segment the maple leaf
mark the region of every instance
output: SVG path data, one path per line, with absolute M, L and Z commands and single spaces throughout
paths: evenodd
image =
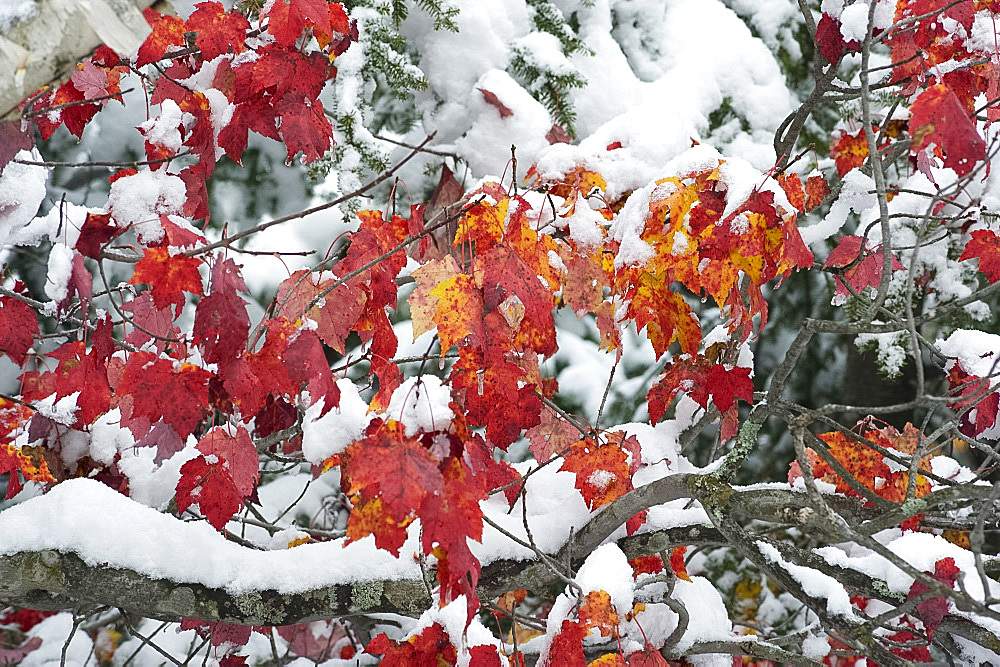
M 535 270 L 530 267 L 518 253 L 509 248 L 500 246 L 489 250 L 476 258 L 476 277 L 483 290 L 483 306 L 486 313 L 500 307 L 508 324 L 519 333 L 517 340 L 524 340 L 529 347 L 540 354 L 551 355 L 556 351 L 555 328 L 552 312 L 554 301 L 553 295 L 541 283 Z M 502 310 L 504 306 L 512 303 L 523 306 L 523 315 L 512 317 Z
M 185 37 L 186 28 L 183 20 L 176 16 L 168 15 L 159 15 L 154 10 L 146 9 L 144 14 L 152 27 L 152 31 L 138 50 L 136 67 L 140 67 L 163 59 L 168 48 L 172 46 L 182 47 L 186 44 Z
M 386 423 L 376 420 L 369 427 L 367 436 L 349 446 L 341 456 L 342 485 L 349 497 L 357 495 L 369 504 L 368 513 L 358 519 L 353 526 L 349 525 L 347 543 L 369 534 L 378 534 L 374 528 L 378 523 L 404 525 L 421 505 L 428 494 L 441 494 L 444 490 L 444 481 L 435 458 L 418 440 L 405 437 L 404 427 L 393 421 Z M 398 555 L 398 547 L 388 549 Z M 377 499 L 380 505 L 370 504 Z M 380 510 L 378 515 L 372 510 Z
M 246 349 L 250 323 L 245 301 L 238 294 L 248 292 L 237 265 L 230 259 L 223 260 L 221 256 L 216 258 L 211 271 L 211 291 L 208 296 L 200 300 L 196 309 L 192 333 L 195 343 L 201 346 L 205 360 L 210 363 L 218 363 L 238 357 Z
M 486 102 L 497 110 L 501 118 L 505 118 L 513 115 L 513 111 L 501 102 L 497 96 L 492 92 L 482 88 L 478 88 Z
M 100 415 L 106 413 L 110 406 L 111 393 L 105 365 L 99 361 L 97 353 L 93 351 L 87 353 L 83 342 L 67 342 L 47 355 L 60 362 L 55 371 L 40 373 L 32 370 L 21 375 L 22 397 L 27 401 L 39 400 L 54 394 L 58 400 L 79 392 L 76 403 L 75 423 L 82 427 L 88 426 Z
M 976 230 L 971 233 L 972 238 L 966 245 L 959 261 L 975 258 L 979 258 L 979 271 L 985 275 L 989 283 L 994 283 L 1000 279 L 1000 236 L 990 230 Z
M 236 488 L 232 478 L 222 462 L 217 457 L 213 460 L 205 456 L 199 456 L 184 463 L 180 469 L 180 478 L 176 487 L 176 500 L 178 511 L 183 512 L 196 503 L 211 525 L 221 531 L 232 516 L 236 514 L 242 506 L 243 498 Z
M 671 551 L 670 562 L 671 569 L 677 578 L 690 582 L 691 579 L 687 572 L 685 561 L 686 546 L 678 546 Z
M 333 145 L 332 126 L 325 114 L 322 104 L 319 100 L 301 100 L 287 95 L 273 108 L 280 118 L 279 133 L 287 148 L 286 164 L 290 164 L 297 153 L 303 152 L 303 162 L 307 164 L 321 157 Z M 281 0 L 276 0 L 275 6 L 281 4 Z
M 365 648 L 366 653 L 383 655 L 379 664 L 388 667 L 409 667 L 413 665 L 455 665 L 457 661 L 457 652 L 448 635 L 440 624 L 435 622 L 407 640 L 401 641 L 390 640 L 384 633 L 372 639 Z
M 911 152 L 915 155 L 933 143 L 940 147 L 944 154 L 944 166 L 952 168 L 960 177 L 970 173 L 977 162 L 984 160 L 986 156 L 986 144 L 979 134 L 975 125 L 952 90 L 941 83 L 925 89 L 911 106 L 909 127 L 912 138 Z
M 839 62 L 845 48 L 856 50 L 859 46 L 857 41 L 846 42 L 842 34 L 840 20 L 824 12 L 816 27 L 815 42 L 825 59 L 829 62 L 835 64 Z
M 131 329 L 125 337 L 125 341 L 137 347 L 141 347 L 151 340 L 158 355 L 164 353 L 169 341 L 177 343 L 180 333 L 180 329 L 174 325 L 172 307 L 157 308 L 152 297 L 148 292 L 144 292 L 131 301 L 126 302 L 121 306 L 123 310 L 131 313 Z
M 588 592 L 585 598 L 585 602 L 581 607 L 578 613 L 579 620 L 586 629 L 597 628 L 603 637 L 617 636 L 620 619 L 608 592 L 603 590 Z
M 325 0 L 275 0 L 266 14 L 268 21 L 267 31 L 274 36 L 278 44 L 284 46 L 293 46 L 300 37 L 308 24 L 315 25 L 319 33 L 330 34 L 330 11 Z
M 580 439 L 580 431 L 552 410 L 544 410 L 541 414 L 539 423 L 526 431 L 525 435 L 531 443 L 529 447 L 538 463 L 543 463 L 549 460 L 553 454 L 559 453 L 568 448 Z
M 94 259 L 100 259 L 100 253 L 103 246 L 121 231 L 113 221 L 110 213 L 98 214 L 88 212 L 74 248 L 84 256 Z
M 829 185 L 824 177 L 821 173 L 817 173 L 808 177 L 805 184 L 805 192 L 806 196 L 805 207 L 806 212 L 810 211 L 821 204 L 831 192 Z
M 655 423 L 660 420 L 674 397 L 680 391 L 684 391 L 703 408 L 707 408 L 710 395 L 721 412 L 727 411 L 733 407 L 735 398 L 741 398 L 748 403 L 753 401 L 753 387 L 749 368 L 737 366 L 728 369 L 724 364 L 712 364 L 705 356 L 692 359 L 682 359 L 667 366 L 662 377 L 653 386 L 647 394 L 651 422 Z
M 611 502 L 633 489 L 630 473 L 627 454 L 620 446 L 611 442 L 599 447 L 590 438 L 577 441 L 566 456 L 560 470 L 574 473 L 576 477 L 575 486 L 581 493 L 589 508 L 595 509 Z
M 483 250 L 499 243 L 502 238 L 510 200 L 504 194 L 503 198 L 498 200 L 495 205 L 484 200 L 477 203 L 466 210 L 464 215 L 460 218 L 453 243 L 456 247 L 470 241 L 476 243 L 478 249 Z
M 690 354 L 696 353 L 701 340 L 701 332 L 700 325 L 693 311 L 680 294 L 670 291 L 668 281 L 658 278 L 647 272 L 642 272 L 627 311 L 628 316 L 633 318 L 639 331 L 646 329 L 647 336 L 652 344 L 657 358 L 665 354 L 673 341 L 678 340 L 683 353 Z
M 34 342 L 34 337 L 39 334 L 39 327 L 36 313 L 25 303 L 15 298 L 6 296 L 0 296 L 0 352 L 7 354 L 17 365 L 23 364 Z
M 459 272 L 456 260 L 450 255 L 428 270 L 420 273 L 421 279 L 426 280 L 429 276 L 438 277 L 449 276 L 427 292 L 426 288 L 417 293 L 418 317 L 425 318 L 427 309 L 434 308 L 433 321 L 437 325 L 442 356 L 455 344 L 470 346 L 480 345 L 484 339 L 483 319 L 484 309 L 482 293 L 476 283 L 474 276 Z M 426 322 L 419 319 L 415 325 L 414 333 L 415 337 L 419 327 L 426 327 Z
M 250 27 L 249 23 L 238 11 L 228 12 L 220 2 L 197 2 L 195 11 L 188 17 L 185 30 L 198 33 L 195 42 L 201 52 L 202 58 L 207 61 L 212 60 L 231 49 L 237 53 L 245 50 L 244 40 Z
M 838 176 L 842 177 L 855 168 L 859 168 L 863 165 L 869 154 L 868 145 L 865 131 L 863 127 L 856 133 L 852 134 L 844 130 L 837 130 L 834 134 L 834 139 L 830 152 L 830 157 L 834 159 L 837 168 Z
M 0 175 L 5 167 L 21 150 L 31 150 L 34 146 L 33 132 L 29 123 L 20 119 L 0 122 Z
M 135 271 L 128 284 L 146 284 L 150 286 L 155 306 L 161 309 L 171 305 L 183 306 L 184 301 L 182 290 L 198 295 L 203 294 L 202 281 L 198 269 L 201 262 L 195 258 L 170 255 L 169 249 L 161 247 L 146 248 L 143 258 L 136 265 Z
M 923 623 L 929 638 L 949 611 L 951 606 L 949 600 L 943 596 L 933 596 L 917 604 L 917 614 Z M 935 561 L 935 572 L 924 572 L 933 578 L 949 587 L 954 587 L 961 570 L 957 567 L 953 558 L 948 557 Z M 907 596 L 908 600 L 921 596 L 929 590 L 929 585 L 919 581 L 913 581 Z
M 629 667 L 669 667 L 670 663 L 665 659 L 655 647 L 647 643 L 642 651 L 637 651 L 633 652 L 628 655 L 628 663 Z
M 633 577 L 637 579 L 640 574 L 655 574 L 664 571 L 664 564 L 662 558 L 657 554 L 653 554 L 648 556 L 641 556 L 631 560 L 629 562 L 633 569 Z
M 483 521 L 479 501 L 488 497 L 483 489 L 471 479 L 470 472 L 460 459 L 451 457 L 442 472 L 443 492 L 426 496 L 418 512 L 422 525 L 421 538 L 424 553 L 439 553 L 439 563 L 438 576 L 441 583 L 440 597 L 443 604 L 464 594 L 470 609 L 470 621 L 479 605 L 476 589 L 480 572 L 480 563 L 468 548 L 468 538 L 481 542 Z
M 246 429 L 241 426 L 235 427 L 235 434 L 230 434 L 226 428 L 217 426 L 209 430 L 198 442 L 197 449 L 208 459 L 215 456 L 229 473 L 238 494 L 243 498 L 249 497 L 256 486 L 259 476 L 259 465 L 257 452 Z
M 144 418 L 151 424 L 161 420 L 171 426 L 182 439 L 192 433 L 208 407 L 208 382 L 213 374 L 189 363 L 176 364 L 172 361 L 159 358 L 151 352 L 138 351 L 130 354 L 119 379 L 115 391 L 118 402 L 123 404 L 123 423 L 127 426 L 138 418 Z
M 469 348 L 459 348 L 460 354 L 459 359 L 453 366 L 449 378 L 455 399 L 464 410 L 470 424 L 486 427 L 486 433 L 491 445 L 506 448 L 520 436 L 522 430 L 535 426 L 539 423 L 542 404 L 533 384 L 521 384 L 525 372 L 518 366 L 504 358 L 488 357 L 482 351 Z
M 279 285 L 275 301 L 278 306 L 277 313 L 293 320 L 301 315 L 317 323 L 316 331 L 326 344 L 341 354 L 345 354 L 345 342 L 362 313 L 367 299 L 366 291 L 348 283 L 342 284 L 327 294 L 311 308 L 307 308 L 316 297 L 334 284 L 334 279 L 319 280 L 320 274 L 301 270 L 294 273 Z
M 582 667 L 587 664 L 582 642 L 588 633 L 587 628 L 579 621 L 571 621 L 567 619 L 562 621 L 560 629 L 553 639 L 549 649 L 547 658 L 544 664 L 548 667 Z
M 799 211 L 805 211 L 805 193 L 801 179 L 798 174 L 792 173 L 782 173 L 777 178 L 777 180 L 792 206 Z
M 74 86 L 83 93 L 84 99 L 90 100 L 109 95 L 109 87 L 112 85 L 105 70 L 95 65 L 89 60 L 78 66 L 77 70 L 72 73 L 71 80 Z

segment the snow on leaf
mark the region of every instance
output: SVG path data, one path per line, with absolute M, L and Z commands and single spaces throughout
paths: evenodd
M 88 426 L 100 415 L 106 412 L 110 408 L 111 392 L 108 382 L 106 367 L 99 360 L 96 351 L 87 352 L 83 342 L 67 342 L 47 355 L 60 362 L 54 371 L 41 373 L 36 371 L 26 372 L 21 377 L 23 399 L 27 401 L 36 401 L 54 394 L 58 400 L 79 392 L 76 403 L 75 423 L 82 427 Z
M 575 442 L 559 470 L 572 472 L 576 475 L 575 485 L 591 509 L 596 509 L 617 499 L 632 489 L 632 484 L 627 455 L 620 445 L 612 443 L 597 445 L 589 438 Z

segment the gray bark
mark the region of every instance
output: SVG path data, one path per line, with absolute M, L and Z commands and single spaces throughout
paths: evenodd
M 41 87 L 65 77 L 77 62 L 104 43 L 125 58 L 134 54 L 151 31 L 140 10 L 153 4 L 154 0 L 37 0 L 36 11 L 30 16 L 12 25 L 6 32 L 0 33 L 0 120 L 9 120 L 16 115 L 18 104 Z

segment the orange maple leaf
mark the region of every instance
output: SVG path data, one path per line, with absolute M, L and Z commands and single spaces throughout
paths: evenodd
M 201 263 L 198 259 L 170 254 L 168 248 L 152 247 L 144 250 L 144 256 L 136 265 L 135 271 L 128 284 L 144 284 L 150 285 L 154 302 L 157 308 L 162 309 L 170 305 L 184 305 L 183 290 L 198 295 L 203 294 L 202 280 L 198 270 Z
M 578 617 L 586 629 L 597 628 L 603 637 L 617 636 L 618 627 L 620 620 L 617 612 L 611 600 L 609 593 L 603 590 L 587 592 L 585 603 L 581 607 L 578 613 Z

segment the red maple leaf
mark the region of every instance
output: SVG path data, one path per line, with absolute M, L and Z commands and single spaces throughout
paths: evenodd
M 550 667 L 582 667 L 587 664 L 583 646 L 583 639 L 588 635 L 588 629 L 579 621 L 571 621 L 565 618 L 562 622 L 559 632 L 555 636 L 549 649 L 548 658 L 544 664 Z
M 482 88 L 477 88 L 482 94 L 485 101 L 490 105 L 496 108 L 501 118 L 505 118 L 513 115 L 513 111 L 501 102 L 497 96 L 492 92 Z
M 245 49 L 244 40 L 251 25 L 239 12 L 227 12 L 221 3 L 211 1 L 198 3 L 195 10 L 187 20 L 186 31 L 198 32 L 195 42 L 201 52 L 202 58 L 207 61 L 227 52 L 231 49 L 237 54 Z
M 122 309 L 131 313 L 131 331 L 125 336 L 125 341 L 137 347 L 141 347 L 149 341 L 153 341 L 156 352 L 162 354 L 166 349 L 168 342 L 174 341 L 172 347 L 176 348 L 179 341 L 180 329 L 174 325 L 172 307 L 157 308 L 150 293 L 144 292 L 134 299 L 123 304 Z
M 660 420 L 674 397 L 680 391 L 684 391 L 696 402 L 704 408 L 708 408 L 709 396 L 713 398 L 717 407 L 724 412 L 732 408 L 737 397 L 747 402 L 753 402 L 753 387 L 749 368 L 737 366 L 729 368 L 722 364 L 712 364 L 705 356 L 691 359 L 682 359 L 666 367 L 664 374 L 650 390 L 647 396 L 651 421 L 654 423 Z
M 152 9 L 145 9 L 144 15 L 152 27 L 152 32 L 139 49 L 136 64 L 137 68 L 158 61 L 164 58 L 166 51 L 170 46 L 182 47 L 186 44 L 185 39 L 186 26 L 183 20 L 176 16 L 168 15 L 160 15 Z
M 208 431 L 198 442 L 197 448 L 210 462 L 212 455 L 222 462 L 229 473 L 237 492 L 243 499 L 251 495 L 259 478 L 259 464 L 257 452 L 247 430 L 239 425 L 232 436 L 224 427 L 215 427 Z
M 536 391 L 534 384 L 521 384 L 526 377 L 521 367 L 492 352 L 489 357 L 481 351 L 468 348 L 460 348 L 459 359 L 452 368 L 450 380 L 456 400 L 465 411 L 469 424 L 486 427 L 486 434 L 491 445 L 505 449 L 518 438 L 523 430 L 536 426 L 541 418 L 542 402 Z
M 934 631 L 949 611 L 950 603 L 944 596 L 933 596 L 917 604 L 917 613 L 927 631 L 927 636 L 931 637 Z M 936 560 L 934 573 L 926 572 L 933 578 L 949 587 L 953 587 L 961 571 L 957 566 L 953 558 L 948 557 Z M 908 599 L 920 596 L 929 590 L 928 584 L 918 581 L 914 581 L 908 593 Z
M 197 503 L 202 513 L 215 528 L 221 531 L 229 520 L 242 506 L 243 498 L 237 489 L 229 472 L 221 460 L 216 457 L 212 460 L 205 456 L 200 456 L 184 463 L 180 470 L 181 475 L 176 488 L 176 500 L 179 513 L 183 512 L 192 505 Z
M 319 100 L 300 100 L 286 95 L 274 108 L 280 120 L 279 132 L 287 148 L 286 164 L 290 164 L 296 154 L 302 151 L 303 161 L 307 164 L 321 157 L 333 145 L 332 126 L 325 114 L 322 104 Z M 281 0 L 277 0 L 275 5 L 280 4 Z
M 777 178 L 778 182 L 782 188 L 791 204 L 797 211 L 805 211 L 805 194 L 801 179 L 798 174 L 792 173 L 782 173 Z
M 943 84 L 938 84 L 925 89 L 911 106 L 909 127 L 913 142 L 910 150 L 916 155 L 933 143 L 940 147 L 944 154 L 944 166 L 952 168 L 960 177 L 968 174 L 978 162 L 986 158 L 986 145 L 966 111 L 952 90 Z
M 441 585 L 440 595 L 442 604 L 464 594 L 470 607 L 470 620 L 478 606 L 476 592 L 480 571 L 480 563 L 469 549 L 468 538 L 481 542 L 483 521 L 479 501 L 487 497 L 460 459 L 451 456 L 442 474 L 443 492 L 427 495 L 419 511 L 422 528 L 421 536 L 424 553 L 440 553 L 438 575 Z
M 211 274 L 211 291 L 208 296 L 200 300 L 196 310 L 193 331 L 195 343 L 201 345 L 205 360 L 210 363 L 219 363 L 238 357 L 246 349 L 250 323 L 245 302 L 239 293 L 247 293 L 247 289 L 236 264 L 230 259 L 222 260 L 221 256 L 214 261 Z
M 806 212 L 810 211 L 821 204 L 831 192 L 829 185 L 822 174 L 817 173 L 808 177 L 804 187 L 806 196 L 805 207 Z
M 837 130 L 834 134 L 834 141 L 830 151 L 830 157 L 835 160 L 838 176 L 842 177 L 850 171 L 863 165 L 868 156 L 869 152 L 865 130 L 863 128 L 853 135 L 845 130 Z
M 671 551 L 670 560 L 670 566 L 675 576 L 680 579 L 691 582 L 690 576 L 687 573 L 685 560 L 686 546 L 680 546 L 675 548 Z
M 831 63 L 839 62 L 844 49 L 858 50 L 859 46 L 858 41 L 845 42 L 841 30 L 841 24 L 839 20 L 824 12 L 816 27 L 815 42 L 825 59 Z
M 115 389 L 118 402 L 123 405 L 123 424 L 131 428 L 130 423 L 140 418 L 148 420 L 147 426 L 160 420 L 170 425 L 182 439 L 192 433 L 208 407 L 208 382 L 212 375 L 203 369 L 189 363 L 177 364 L 173 361 L 160 358 L 150 352 L 138 351 L 130 354 Z
M 34 341 L 34 337 L 40 333 L 36 314 L 31 307 L 16 298 L 4 296 L 0 296 L 0 352 L 7 354 L 18 365 L 23 364 Z
M 960 261 L 973 258 L 979 258 L 979 271 L 985 275 L 989 283 L 993 283 L 1000 279 L 1000 236 L 990 230 L 976 230 L 971 233 L 972 238 L 966 245 L 961 256 Z
M 347 448 L 341 457 L 342 483 L 348 495 L 360 494 L 364 498 L 380 497 L 389 512 L 401 518 L 416 510 L 428 494 L 437 494 L 443 492 L 443 478 L 436 459 L 418 440 L 406 437 L 403 427 L 393 420 L 387 423 L 376 420 L 369 427 L 367 436 Z
M 315 26 L 320 33 L 329 35 L 331 30 L 330 21 L 330 11 L 326 0 L 275 0 L 268 13 L 268 32 L 274 36 L 278 44 L 284 46 L 293 46 L 301 36 L 304 29 L 309 25 Z
M 321 274 L 301 270 L 294 273 L 280 284 L 275 299 L 278 314 L 293 320 L 304 316 L 316 322 L 318 334 L 326 344 L 341 354 L 345 353 L 345 342 L 363 311 L 367 296 L 364 290 L 349 283 L 342 284 L 323 296 L 321 300 L 311 307 L 310 303 L 321 293 L 325 291 L 334 284 L 334 278 L 316 282 Z
M 436 622 L 407 640 L 401 641 L 390 640 L 384 633 L 372 639 L 365 648 L 365 653 L 382 655 L 380 662 L 384 667 L 409 667 L 413 665 L 453 665 L 457 663 L 457 652 L 448 635 L 440 624 Z
M 107 412 L 110 406 L 111 392 L 108 384 L 106 366 L 99 361 L 96 351 L 86 352 L 85 344 L 81 342 L 68 342 L 51 352 L 47 356 L 60 361 L 55 371 L 40 373 L 35 371 L 24 373 L 21 377 L 23 399 L 27 401 L 39 400 L 55 393 L 57 400 L 79 392 L 76 402 L 77 409 L 75 416 L 77 424 L 84 427 L 92 423 L 98 416 Z
M 150 286 L 154 303 L 157 308 L 165 308 L 170 305 L 182 306 L 184 302 L 182 290 L 198 295 L 203 294 L 202 281 L 198 269 L 201 263 L 198 259 L 170 254 L 168 248 L 152 247 L 144 250 L 144 256 L 136 265 L 135 271 L 128 284 L 146 284 Z
M 102 214 L 88 213 L 81 229 L 80 234 L 74 247 L 84 256 L 94 259 L 100 259 L 100 249 L 120 231 L 112 219 L 110 213 Z

